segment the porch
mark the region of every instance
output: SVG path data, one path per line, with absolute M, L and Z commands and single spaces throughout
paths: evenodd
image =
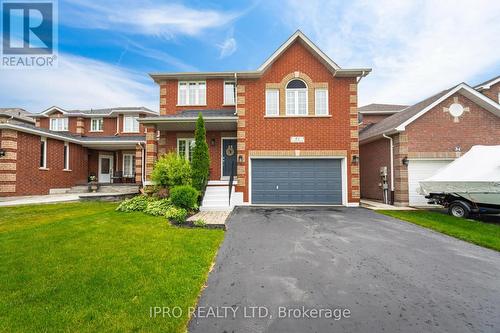
M 137 152 L 134 150 L 117 150 L 113 151 L 107 150 L 89 150 L 89 154 L 88 173 L 90 177 L 95 176 L 99 185 L 120 184 L 141 184 L 140 171 L 136 170 L 137 164 Z M 142 154 L 139 150 L 139 158 L 142 158 Z

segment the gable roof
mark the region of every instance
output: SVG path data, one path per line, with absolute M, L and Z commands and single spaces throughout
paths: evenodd
M 31 113 L 20 108 L 0 108 L 0 116 L 5 116 L 25 122 L 30 123 L 35 123 Z
M 407 126 L 430 110 L 450 96 L 458 92 L 480 106 L 500 117 L 500 105 L 477 91 L 465 83 L 460 84 L 440 92 L 417 103 L 395 114 L 384 119 L 378 123 L 364 129 L 360 133 L 360 142 L 372 140 L 386 134 L 392 134 L 404 131 Z
M 489 89 L 491 86 L 499 82 L 500 82 L 500 75 L 493 78 L 479 84 L 474 87 L 476 90 L 480 91 Z
M 33 114 L 32 117 L 45 117 L 52 112 L 57 111 L 62 113 L 66 115 L 87 117 L 90 116 L 110 116 L 116 113 L 145 113 L 149 115 L 158 115 L 158 112 L 149 109 L 145 107 L 128 107 L 106 108 L 99 109 L 79 110 L 66 110 L 62 108 L 56 106 L 52 106 L 41 112 L 36 114 Z
M 383 104 L 373 103 L 358 108 L 358 112 L 364 114 L 393 114 L 397 112 L 401 111 L 410 106 L 406 105 L 388 104 Z
M 253 78 L 259 78 L 294 42 L 298 41 L 302 42 L 310 51 L 316 57 L 332 72 L 334 76 L 343 77 L 363 77 L 367 75 L 371 72 L 371 68 L 359 68 L 343 69 L 330 58 L 318 47 L 303 33 L 299 29 L 293 34 L 255 71 L 241 71 L 203 72 L 169 73 L 151 73 L 149 74 L 157 84 L 162 80 L 175 79 L 190 79 L 221 78 L 234 79 L 238 77 Z

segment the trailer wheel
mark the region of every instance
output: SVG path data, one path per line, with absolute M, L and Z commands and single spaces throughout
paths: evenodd
M 453 216 L 461 218 L 468 218 L 470 215 L 471 211 L 468 205 L 460 201 L 453 201 L 449 206 L 448 213 Z

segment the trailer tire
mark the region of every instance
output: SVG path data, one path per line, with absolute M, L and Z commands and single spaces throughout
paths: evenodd
M 463 218 L 467 218 L 469 217 L 471 213 L 471 209 L 467 203 L 460 201 L 453 201 L 449 206 L 448 210 L 448 214 L 456 217 Z

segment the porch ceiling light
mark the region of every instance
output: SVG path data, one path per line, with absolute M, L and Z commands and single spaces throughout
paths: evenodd
M 215 146 L 216 142 L 215 138 L 212 138 L 211 141 L 211 146 Z
M 410 165 L 409 164 L 409 160 L 406 155 L 402 160 L 402 164 L 406 166 Z
M 0 157 L 5 157 L 6 153 L 5 149 L 0 149 Z
M 357 155 L 352 155 L 352 163 L 355 164 L 359 163 L 359 156 Z

